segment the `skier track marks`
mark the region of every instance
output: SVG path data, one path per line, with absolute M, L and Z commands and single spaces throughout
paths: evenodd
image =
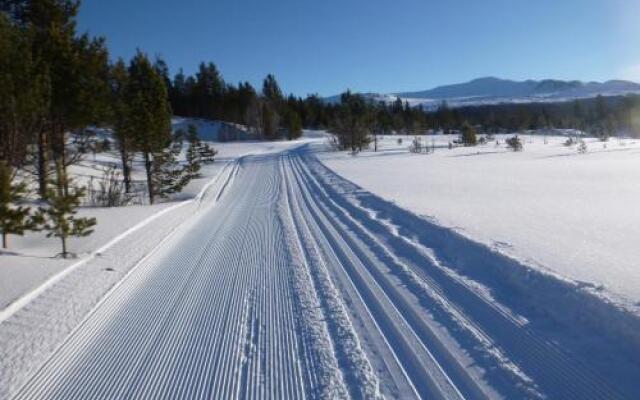
M 467 398 L 494 397 L 493 390 L 501 391 L 511 398 L 571 398 L 616 399 L 627 398 L 618 389 L 607 372 L 592 368 L 587 359 L 567 353 L 554 343 L 543 340 L 524 326 L 499 304 L 487 299 L 453 275 L 447 275 L 428 251 L 415 244 L 410 236 L 403 236 L 402 226 L 394 227 L 386 223 L 383 212 L 392 213 L 393 209 L 383 210 L 366 208 L 375 202 L 364 203 L 358 200 L 373 196 L 359 189 L 354 192 L 345 185 L 345 181 L 329 172 L 312 155 L 298 154 L 293 163 L 303 186 L 307 188 L 309 202 L 326 215 L 325 220 L 335 226 L 335 231 L 341 235 L 354 255 L 362 260 L 361 264 L 375 277 L 373 281 L 382 287 L 432 354 L 436 362 Z M 445 344 L 438 332 L 443 330 L 427 316 L 431 313 L 438 313 L 440 322 L 447 330 L 461 336 L 461 331 L 466 331 L 467 339 L 457 343 L 461 348 Z M 470 356 L 492 374 L 470 374 L 472 368 L 466 368 L 460 353 Z M 421 301 L 412 302 L 412 294 Z M 498 362 L 485 362 L 491 358 L 496 358 Z M 483 381 L 481 385 L 475 386 L 479 379 Z

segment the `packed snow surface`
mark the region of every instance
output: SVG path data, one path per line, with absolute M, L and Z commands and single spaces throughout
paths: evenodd
M 612 139 L 606 143 L 587 138 L 588 151 L 581 155 L 574 146 L 565 146 L 566 137 L 524 136 L 524 152 L 510 152 L 504 145 L 505 136 L 499 136 L 485 145 L 447 149 L 447 142 L 456 139 L 451 136 L 424 137 L 423 144 L 436 145 L 434 154 L 411 154 L 407 149 L 413 137 L 405 137 L 400 145 L 397 136 L 382 138 L 378 153 L 367 151 L 355 156 L 326 152 L 321 158 L 332 170 L 368 190 L 493 248 L 517 258 L 529 265 L 541 268 L 569 279 L 593 285 L 594 289 L 623 296 L 632 303 L 640 302 L 640 248 L 637 243 L 640 236 L 640 186 L 638 176 L 640 169 L 640 141 L 629 139 Z
M 557 278 L 526 270 L 522 264 L 354 185 L 323 165 L 313 152 L 315 147 L 303 141 L 280 145 L 259 155 L 244 155 L 224 169 L 209 189 L 175 215 L 185 222 L 168 231 L 159 220 L 148 232 L 163 235 L 162 243 L 123 273 L 114 285 L 84 313 L 74 312 L 89 303 L 87 270 L 79 269 L 0 325 L 0 397 L 19 399 L 164 398 L 336 399 L 391 398 L 470 399 L 529 398 L 632 399 L 639 388 L 637 321 L 605 302 Z M 54 342 L 46 332 L 59 330 L 62 322 L 70 328 L 67 335 Z M 95 261 L 109 264 L 117 249 L 112 250 Z M 42 338 L 37 342 L 29 341 L 35 329 Z M 38 349 L 37 358 L 23 347 Z

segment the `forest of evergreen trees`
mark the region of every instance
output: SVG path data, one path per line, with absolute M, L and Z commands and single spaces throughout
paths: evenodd
M 172 80 L 164 75 L 172 108 L 177 115 L 224 120 L 244 125 L 265 139 L 273 139 L 285 136 L 291 139 L 299 136 L 302 129 L 326 129 L 336 134 L 338 148 L 354 151 L 361 150 L 376 134 L 424 134 L 428 132 L 461 133 L 464 125 L 469 124 L 480 133 L 510 132 L 528 130 L 575 129 L 603 139 L 620 134 L 635 136 L 640 134 L 640 122 L 634 119 L 640 109 L 640 96 L 634 95 L 581 99 L 568 102 L 488 105 L 451 108 L 444 102 L 435 110 L 425 110 L 421 106 L 413 107 L 399 99 L 391 103 L 377 102 L 361 95 L 348 92 L 342 94 L 338 102 L 328 102 L 316 95 L 310 95 L 305 98 L 283 95 L 273 75 L 267 75 L 260 93 L 247 82 L 233 86 L 225 83 L 214 64 L 202 63 L 196 75 L 187 77 L 180 71 Z
M 355 152 L 363 150 L 377 134 L 422 134 L 435 131 L 450 133 L 493 132 L 553 128 L 576 128 L 605 139 L 620 132 L 634 136 L 638 133 L 634 116 L 640 108 L 640 96 L 588 99 L 556 104 L 517 104 L 453 108 L 444 103 L 434 112 L 411 106 L 399 99 L 391 104 L 374 102 L 358 94 L 342 93 L 339 102 L 328 102 L 314 94 L 303 98 L 285 94 L 272 74 L 267 75 L 259 91 L 246 81 L 235 85 L 226 83 L 213 62 L 201 63 L 195 75 L 187 76 L 181 71 L 170 77 L 168 64 L 160 58 L 150 59 L 141 49 L 129 60 L 111 60 L 104 38 L 77 33 L 76 20 L 80 2 L 72 0 L 3 0 L 0 4 L 0 230 L 6 248 L 8 235 L 39 229 L 61 239 L 64 257 L 67 237 L 89 235 L 96 219 L 76 217 L 76 209 L 86 194 L 67 173 L 68 167 L 78 162 L 87 151 L 99 145 L 87 130 L 88 125 L 113 128 L 115 142 L 122 166 L 124 193 L 131 192 L 131 164 L 135 155 L 143 159 L 146 176 L 146 190 L 149 203 L 180 190 L 198 173 L 200 162 L 211 162 L 216 151 L 199 141 L 194 131 L 173 134 L 171 127 L 171 115 L 222 120 L 242 125 L 259 137 L 267 140 L 299 138 L 303 128 L 331 130 L 335 135 L 337 147 Z M 24 205 L 31 189 L 24 182 L 32 179 L 39 203 L 35 211 Z M 176 161 L 185 138 L 189 140 L 188 166 Z

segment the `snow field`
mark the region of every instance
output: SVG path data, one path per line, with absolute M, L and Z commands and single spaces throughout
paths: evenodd
M 541 136 L 520 135 L 524 142 L 524 151 L 520 153 L 509 152 L 504 145 L 505 135 L 497 135 L 491 143 L 475 147 L 447 149 L 447 142 L 457 137 L 439 135 L 423 137 L 423 143 L 436 145 L 435 154 L 410 154 L 407 149 L 413 137 L 403 137 L 403 143 L 398 145 L 395 135 L 381 138 L 379 152 L 366 151 L 355 157 L 336 153 L 323 153 L 321 158 L 332 170 L 368 190 L 401 206 L 518 260 L 522 263 L 572 281 L 631 310 L 640 302 L 640 269 L 636 268 L 640 253 L 634 239 L 640 236 L 640 210 L 633 206 L 640 198 L 640 187 L 637 183 L 637 172 L 640 168 L 640 141 L 614 138 L 605 144 L 588 138 L 588 153 L 579 155 L 575 146 L 563 146 L 566 137 L 550 136 L 545 139 Z

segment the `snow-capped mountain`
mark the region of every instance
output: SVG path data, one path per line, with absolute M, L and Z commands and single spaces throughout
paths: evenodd
M 453 107 L 507 103 L 555 102 L 594 97 L 598 95 L 613 96 L 635 93 L 640 93 L 640 84 L 631 81 L 613 80 L 602 82 L 592 82 L 553 80 L 554 79 L 517 81 L 490 77 L 483 77 L 464 83 L 440 86 L 429 90 L 387 94 L 369 93 L 363 94 L 368 98 L 374 101 L 394 101 L 399 97 L 413 105 L 422 105 L 426 108 L 435 108 L 444 100 Z M 338 101 L 340 96 L 333 96 L 327 101 Z

